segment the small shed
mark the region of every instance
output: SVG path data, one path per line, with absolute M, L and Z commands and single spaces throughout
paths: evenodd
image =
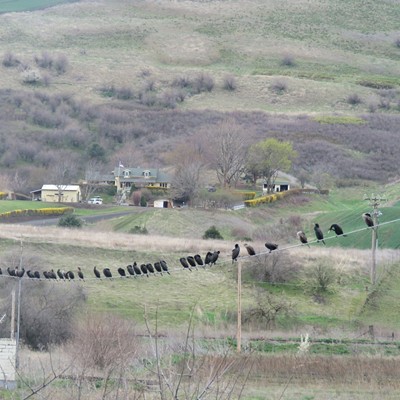
M 170 200 L 164 199 L 156 199 L 158 200 L 154 200 L 154 207 L 157 208 L 172 208 L 172 205 Z
M 40 199 L 45 202 L 51 202 L 72 203 L 76 203 L 80 202 L 82 198 L 81 194 L 81 190 L 79 185 L 55 185 L 47 184 L 42 186 L 41 191 L 41 195 Z
M 281 192 L 286 191 L 290 189 L 290 183 L 286 181 L 275 181 L 273 185 L 273 189 L 272 192 Z M 268 187 L 267 183 L 263 183 L 263 193 L 267 193 L 268 191 Z

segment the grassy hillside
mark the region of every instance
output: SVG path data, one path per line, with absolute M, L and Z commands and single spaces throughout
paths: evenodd
M 53 77 L 48 92 L 70 90 L 95 102 L 103 101 L 99 92 L 101 86 L 113 84 L 117 87 L 130 87 L 138 91 L 149 74 L 157 83 L 157 90 L 160 94 L 175 77 L 201 72 L 211 74 L 215 81 L 215 91 L 190 97 L 182 106 L 190 109 L 257 110 L 293 113 L 322 113 L 331 112 L 358 113 L 368 110 L 368 104 L 377 104 L 390 93 L 395 104 L 399 82 L 399 48 L 396 44 L 399 34 L 399 10 L 396 3 L 382 1 L 368 2 L 353 0 L 349 2 L 319 0 L 308 3 L 296 3 L 268 1 L 157 2 L 102 1 L 95 3 L 87 1 L 54 7 L 46 10 L 20 14 L 6 14 L 1 16 L 0 33 L 7 39 L 0 47 L 0 54 L 9 51 L 26 64 L 34 68 L 33 57 L 46 50 L 50 55 L 65 54 L 69 61 L 68 73 Z M 21 88 L 20 72 L 13 68 L 4 70 L 2 87 Z M 237 90 L 232 92 L 223 89 L 224 76 L 231 73 L 237 81 Z M 351 105 L 346 100 L 351 94 L 358 94 L 362 101 Z M 285 90 L 275 90 L 276 79 L 284 82 Z

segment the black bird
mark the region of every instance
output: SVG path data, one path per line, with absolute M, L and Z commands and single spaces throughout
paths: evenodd
M 249 255 L 252 256 L 256 255 L 256 253 L 254 249 L 251 245 L 246 244 L 244 245 Z
M 265 242 L 265 247 L 270 250 L 269 252 L 271 253 L 272 251 L 277 249 L 278 248 L 278 244 L 267 242 L 266 244 Z
M 17 266 L 15 273 L 16 271 L 16 276 L 20 278 L 22 278 L 25 273 L 25 269 L 23 267 L 20 271 Z
M 204 264 L 202 259 L 200 255 L 199 254 L 195 254 L 197 255 L 194 255 L 194 258 L 196 262 L 199 266 L 203 266 Z
M 80 267 L 78 267 L 78 272 L 77 272 L 79 279 L 84 280 L 84 275 Z
M 32 271 L 31 270 L 27 270 L 27 276 L 30 278 L 35 278 L 35 277 Z
M 112 278 L 112 274 L 110 269 L 108 268 L 104 268 L 103 270 L 103 274 L 104 274 L 106 278 Z
M 188 262 L 185 257 L 181 257 L 180 260 L 181 265 L 186 269 L 190 269 L 188 270 L 191 271 L 191 269 L 188 263 Z
M 2 270 L 0 266 L 0 275 L 2 275 Z
M 220 253 L 220 251 L 214 251 L 211 257 L 211 261 L 210 266 L 215 265 Z
M 40 279 L 40 275 L 39 271 L 34 271 L 33 274 L 36 279 Z
M 190 265 L 191 266 L 197 269 L 197 265 L 195 260 L 193 256 L 189 256 L 188 255 L 187 260 Z
M 318 242 L 321 241 L 324 245 L 326 244 L 324 240 L 324 236 L 322 230 L 317 222 L 316 224 L 315 222 L 314 228 L 315 234 Z
M 148 271 L 146 266 L 145 264 L 141 264 L 140 267 L 140 269 L 144 275 L 145 274 L 148 278 L 149 276 Z
M 170 272 L 168 271 L 168 267 L 166 262 L 164 260 L 160 260 L 160 264 L 162 268 L 163 271 L 168 273 L 170 276 Z
M 298 231 L 297 234 L 297 236 L 302 244 L 307 244 L 308 247 L 310 247 L 308 243 L 307 237 L 306 236 L 304 232 L 302 231 Z
M 124 269 L 125 268 L 119 267 L 117 271 L 118 271 L 119 275 L 122 277 L 126 277 L 126 273 Z
M 342 228 L 337 224 L 332 224 L 328 231 L 328 232 L 331 231 L 335 232 L 336 236 L 342 236 L 346 237 L 348 235 L 345 235 Z
M 64 280 L 65 279 L 65 275 L 64 272 L 62 272 L 59 268 L 57 271 L 57 274 L 59 278 L 60 279 Z
M 66 278 L 69 280 L 74 280 L 75 278 L 75 273 L 74 275 L 73 271 L 67 271 L 66 274 Z
M 235 246 L 232 250 L 232 263 L 235 263 L 233 262 L 237 261 L 237 259 L 240 253 L 240 248 L 239 244 L 235 244 Z
M 155 272 L 155 270 L 152 264 L 151 263 L 147 263 L 146 266 L 147 271 L 150 273 L 154 274 Z
M 98 271 L 96 266 L 95 265 L 93 270 L 96 277 L 97 278 L 101 279 L 101 276 L 100 271 Z
M 141 275 L 142 273 L 142 271 L 139 266 L 138 267 L 136 262 L 134 262 L 134 264 L 132 266 L 136 275 Z
M 204 263 L 206 264 L 204 265 L 208 265 L 212 263 L 211 262 L 213 254 L 212 252 L 208 251 L 206 254 Z
M 374 222 L 372 217 L 370 213 L 364 213 L 363 212 L 362 217 L 369 228 L 370 227 L 374 227 Z
M 16 275 L 15 269 L 11 270 L 10 267 L 7 267 L 7 271 L 9 275 L 15 277 Z
M 156 271 L 160 273 L 162 276 L 162 269 L 161 265 L 159 261 L 158 261 L 154 263 L 154 267 Z
M 43 275 L 46 279 L 50 279 L 50 276 L 48 272 L 47 271 L 43 271 Z
M 127 268 L 128 273 L 132 276 L 135 276 L 135 272 L 133 266 L 129 264 L 126 268 Z

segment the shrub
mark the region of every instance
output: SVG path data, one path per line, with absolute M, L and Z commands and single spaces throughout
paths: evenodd
M 193 85 L 193 89 L 195 93 L 207 92 L 211 92 L 213 90 L 214 86 L 214 79 L 209 75 L 204 73 L 200 73 L 194 80 Z
M 361 103 L 362 101 L 358 94 L 354 93 L 352 94 L 350 94 L 347 99 L 347 103 L 351 104 L 352 105 L 356 105 Z
M 286 91 L 288 88 L 286 81 L 285 81 L 281 79 L 275 79 L 271 84 L 270 88 L 275 92 L 281 93 Z
M 232 91 L 236 90 L 237 86 L 236 80 L 234 76 L 230 74 L 227 74 L 223 79 L 223 86 L 222 84 L 223 89 L 227 90 Z
M 291 67 L 295 65 L 294 57 L 290 55 L 285 55 L 282 59 L 280 64 L 283 66 L 286 66 Z
M 54 62 L 54 67 L 55 71 L 59 74 L 64 74 L 67 70 L 69 63 L 67 57 L 64 55 L 59 55 L 55 61 Z
M 206 230 L 203 236 L 203 239 L 223 239 L 222 235 L 220 233 L 215 226 L 212 226 Z
M 141 234 L 145 235 L 148 234 L 148 231 L 146 227 L 144 226 L 142 227 L 137 225 L 135 226 L 129 230 L 129 233 L 134 234 Z
M 19 65 L 20 63 L 20 61 L 10 52 L 6 52 L 3 57 L 2 64 L 5 67 L 14 67 Z
M 333 286 L 337 280 L 337 274 L 335 269 L 329 260 L 319 259 L 316 265 L 311 266 L 305 273 L 305 278 L 303 284 L 305 291 L 310 293 L 314 295 L 318 295 L 328 293 L 333 291 Z
M 54 60 L 53 59 L 47 52 L 42 52 L 41 56 L 35 56 L 34 59 L 36 63 L 40 68 L 47 69 L 51 69 L 53 65 Z
M 58 223 L 58 226 L 62 227 L 75 228 L 79 228 L 81 227 L 83 223 L 82 220 L 77 217 L 73 215 L 66 215 L 62 217 L 61 217 Z
M 26 69 L 22 74 L 22 82 L 25 84 L 37 84 L 41 79 L 41 75 L 39 71 L 35 69 Z

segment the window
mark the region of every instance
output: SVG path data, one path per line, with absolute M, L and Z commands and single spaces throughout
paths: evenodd
M 146 178 L 150 177 L 151 173 L 149 170 L 145 170 L 144 172 L 143 170 L 143 176 Z

